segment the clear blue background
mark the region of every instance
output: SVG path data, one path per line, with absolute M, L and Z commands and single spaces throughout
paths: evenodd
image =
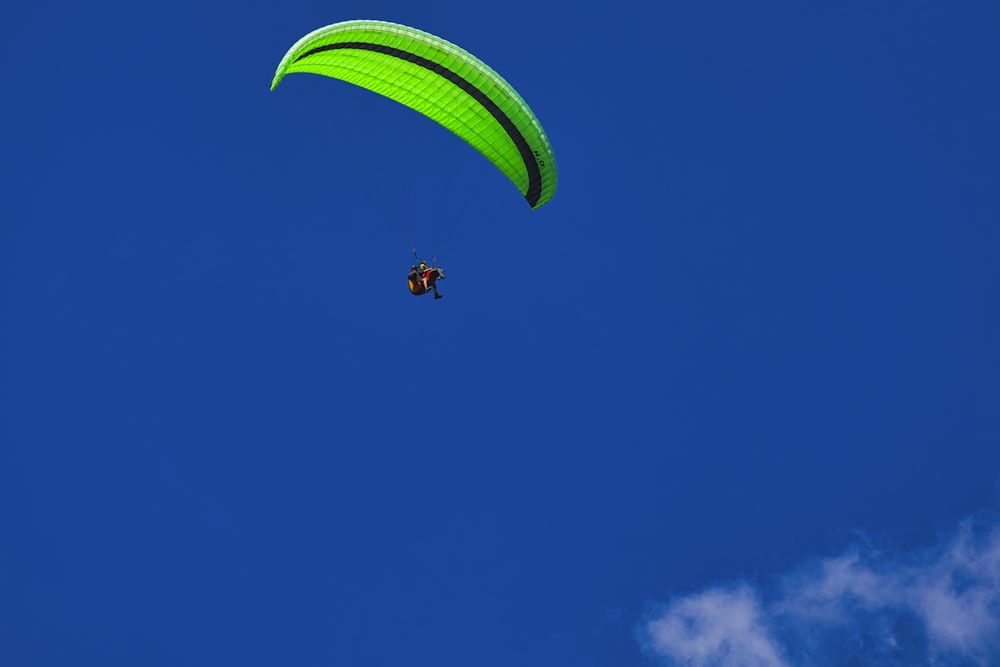
M 719 580 L 782 570 L 806 556 L 840 550 L 858 529 L 905 549 L 925 543 L 972 511 L 1000 507 L 1000 194 L 999 6 L 994 2 L 733 2 L 667 3 L 269 2 L 39 2 L 5 6 L 0 31 L 4 68 L 0 148 L 0 665 L 239 665 L 619 666 L 645 664 L 634 629 L 651 602 Z M 408 109 L 345 83 L 298 74 L 267 91 L 276 63 L 295 40 L 316 27 L 355 17 L 398 21 L 452 39 L 500 71 L 532 105 L 555 146 L 561 185 L 552 203 L 533 213 L 503 176 L 459 139 Z M 411 243 L 445 265 L 444 300 L 414 299 L 404 288 Z

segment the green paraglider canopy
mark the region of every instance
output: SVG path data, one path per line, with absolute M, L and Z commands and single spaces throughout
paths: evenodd
M 495 165 L 517 186 L 533 209 L 539 208 L 553 198 L 557 185 L 557 172 L 553 152 L 543 129 L 528 105 L 506 81 L 484 63 L 458 46 L 420 30 L 389 22 L 361 20 L 337 23 L 314 31 L 296 42 L 280 61 L 271 84 L 272 91 L 287 73 L 307 72 L 344 80 L 395 100 L 434 120 L 466 141 Z

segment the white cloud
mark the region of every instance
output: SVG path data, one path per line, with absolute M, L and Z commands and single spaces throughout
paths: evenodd
M 787 667 L 791 665 L 981 665 L 1000 665 L 1000 523 L 967 521 L 932 549 L 905 554 L 886 554 L 864 546 L 854 546 L 841 555 L 820 560 L 777 578 L 775 585 L 755 586 L 748 582 L 739 582 L 680 597 L 655 611 L 640 627 L 640 638 L 647 652 L 668 664 L 689 667 Z
M 741 665 L 745 667 L 784 667 L 788 664 L 781 657 L 780 648 L 772 637 L 767 625 L 768 619 L 754 590 L 743 584 L 728 589 L 716 588 L 673 601 L 653 619 L 649 621 L 646 629 L 649 646 L 653 651 L 682 665 L 721 667 L 731 665 Z

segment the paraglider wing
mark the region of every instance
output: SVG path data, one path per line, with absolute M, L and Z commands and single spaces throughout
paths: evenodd
M 501 170 L 519 189 L 534 210 L 552 199 L 557 185 L 557 171 L 551 146 L 538 120 L 525 102 L 507 82 L 484 63 L 459 47 L 423 31 L 397 24 L 379 21 L 346 21 L 321 28 L 305 36 L 292 46 L 279 63 L 271 85 L 272 91 L 287 73 L 309 72 L 347 81 L 395 100 L 434 120 L 466 141 Z

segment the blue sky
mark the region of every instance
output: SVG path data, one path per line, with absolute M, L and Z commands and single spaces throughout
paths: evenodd
M 987 665 L 1000 663 L 1000 263 L 1000 90 L 996 85 L 1000 8 L 990 2 L 534 3 L 529 6 L 399 2 L 180 2 L 169 4 L 36 2 L 4 8 L 0 247 L 0 665 L 573 665 L 584 666 Z M 272 71 L 290 44 L 316 27 L 358 17 L 411 24 L 462 45 L 504 75 L 528 101 L 550 135 L 559 167 L 560 187 L 551 204 L 532 212 L 505 178 L 463 142 L 409 109 L 341 82 L 297 74 L 269 93 Z M 411 297 L 404 287 L 412 243 L 448 269 L 441 301 Z

